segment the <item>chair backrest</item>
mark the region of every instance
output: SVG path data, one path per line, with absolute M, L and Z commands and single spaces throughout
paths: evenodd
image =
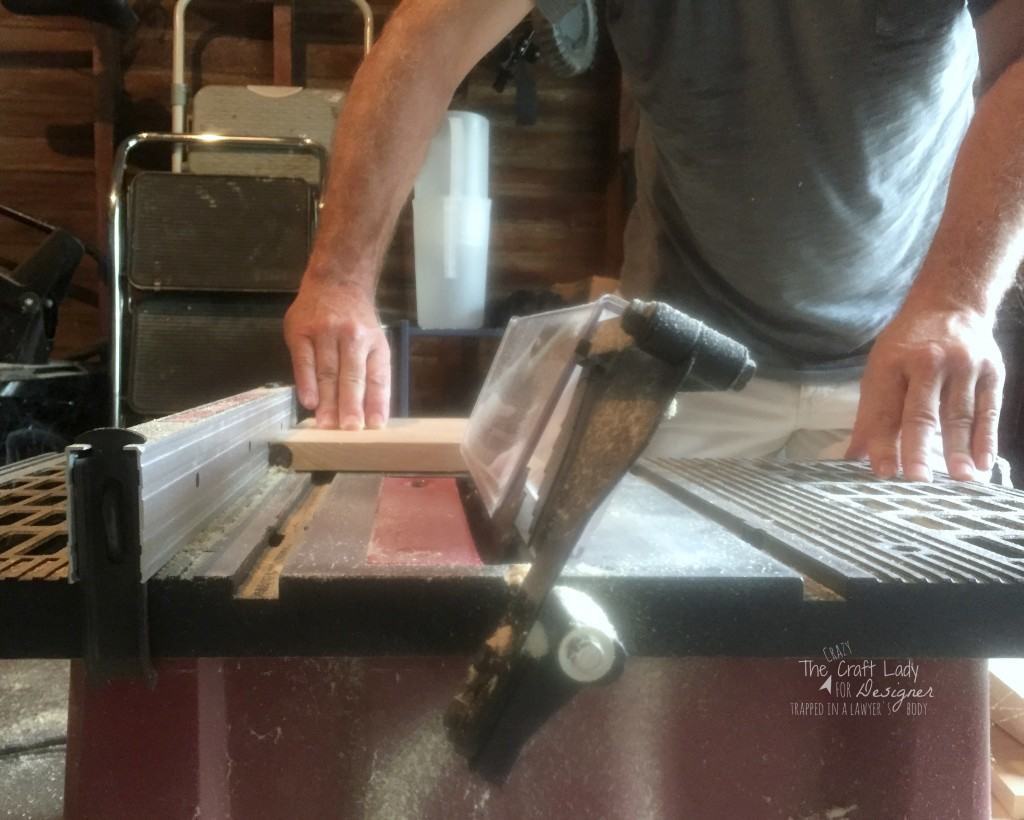
M 145 417 L 166 415 L 272 382 L 291 382 L 290 358 L 282 336 L 282 319 L 289 302 L 288 297 L 244 294 L 200 294 L 171 293 L 148 295 L 137 304 L 131 315 L 125 397 L 128 405 L 135 413 Z
M 144 172 L 133 178 L 128 190 L 128 233 L 127 278 L 134 288 L 153 291 L 228 292 L 294 292 L 299 284 L 313 240 L 316 211 L 315 190 L 302 179 Z
M 192 103 L 192 132 L 229 135 L 234 136 L 256 134 L 279 137 L 307 137 L 329 148 L 332 142 L 335 126 L 345 95 L 339 90 L 262 86 L 225 86 L 213 85 L 204 87 L 197 92 Z M 200 145 L 192 148 L 188 155 L 188 168 L 193 173 L 296 177 L 317 184 L 319 170 L 315 158 L 257 152 L 239 148 L 211 151 Z
M 144 417 L 168 414 L 273 381 L 290 381 L 289 358 L 282 334 L 282 319 L 301 278 L 312 243 L 319 201 L 319 188 L 302 179 L 142 172 L 125 187 L 128 154 L 135 146 L 148 143 L 203 144 L 305 153 L 319 162 L 318 182 L 322 181 L 327 159 L 324 147 L 307 139 L 254 137 L 213 138 L 193 135 L 139 134 L 124 141 L 115 159 L 111 217 L 112 348 L 111 369 L 113 424 L 123 424 L 122 405 Z

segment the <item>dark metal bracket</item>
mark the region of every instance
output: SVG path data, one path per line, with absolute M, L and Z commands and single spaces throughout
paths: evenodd
M 450 740 L 472 765 L 479 766 L 488 746 L 504 742 L 494 737 L 531 663 L 525 646 L 562 571 L 589 520 L 646 447 L 678 391 L 693 382 L 705 389 L 741 389 L 753 375 L 754 364 L 744 347 L 663 303 L 633 302 L 619 319 L 602 322 L 591 339 L 578 347 L 579 381 L 555 448 L 557 468 L 545 480 L 553 490 L 539 493 L 545 498 L 530 536 L 531 567 L 523 583 L 513 591 L 510 603 L 496 630 L 480 649 L 471 666 L 463 688 L 450 703 L 444 719 Z
M 84 656 L 90 680 L 98 684 L 119 677 L 142 677 L 151 683 L 155 680 L 150 654 L 147 608 L 147 588 L 141 579 L 141 528 L 139 492 L 141 474 L 138 451 L 130 446 L 145 443 L 145 437 L 128 429 L 106 428 L 85 433 L 69 451 L 69 526 L 73 578 L 82 584 Z

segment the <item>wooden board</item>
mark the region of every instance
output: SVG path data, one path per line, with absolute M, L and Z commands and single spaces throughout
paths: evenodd
M 997 727 L 992 727 L 991 737 L 992 759 L 992 793 L 1002 807 L 1016 820 L 1024 817 L 1024 746 Z
M 1008 810 L 1001 805 L 993 794 L 992 800 L 991 813 L 991 820 L 1014 820 Z
M 461 418 L 412 418 L 391 420 L 386 428 L 379 430 L 348 431 L 317 429 L 309 420 L 290 432 L 279 444 L 291 453 L 290 469 L 300 471 L 330 471 L 408 473 L 442 473 L 465 472 L 465 466 L 459 450 L 468 420 Z
M 990 698 L 991 721 L 1019 742 L 1024 744 L 1024 659 L 990 659 L 989 664 Z

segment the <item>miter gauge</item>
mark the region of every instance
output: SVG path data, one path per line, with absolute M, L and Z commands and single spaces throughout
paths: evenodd
M 555 588 L 559 576 L 590 519 L 646 447 L 679 389 L 739 390 L 750 380 L 755 368 L 745 347 L 663 303 L 626 302 L 616 297 L 606 297 L 591 305 L 512 320 L 472 414 L 462 450 L 465 462 L 493 525 L 492 545 L 507 545 L 510 530 L 522 536 L 530 566 L 522 582 L 514 587 L 505 614 L 472 663 L 464 687 L 450 704 L 445 721 L 451 741 L 472 763 L 485 772 L 495 759 L 508 766 L 511 747 L 525 740 L 523 726 L 536 723 L 537 695 L 558 691 L 554 706 L 578 686 L 608 680 L 622 667 L 624 652 L 610 623 L 595 603 L 577 591 Z M 532 716 L 506 719 L 518 690 L 531 690 L 526 709 Z M 531 673 L 556 670 L 542 686 L 531 685 Z

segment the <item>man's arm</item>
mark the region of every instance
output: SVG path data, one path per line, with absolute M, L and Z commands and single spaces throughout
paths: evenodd
M 381 427 L 388 418 L 390 394 L 390 353 L 373 304 L 376 281 L 399 214 L 455 89 L 477 62 L 531 10 L 533 0 L 404 0 L 388 23 L 381 38 L 355 76 L 337 127 L 318 234 L 298 295 L 285 317 L 285 338 L 290 350 L 299 399 L 304 407 L 315 410 L 319 427 Z
M 889 478 L 901 467 L 910 480 L 930 480 L 927 456 L 930 440 L 941 424 L 947 469 L 955 479 L 974 479 L 976 470 L 988 471 L 994 463 L 1004 371 L 1001 356 L 993 338 L 995 312 L 1024 257 L 1024 38 L 1024 0 L 1001 0 L 978 23 L 983 80 L 990 82 L 961 146 L 952 175 L 946 207 L 931 248 L 901 310 L 875 343 L 862 382 L 861 399 L 848 458 L 869 457 L 875 473 Z

